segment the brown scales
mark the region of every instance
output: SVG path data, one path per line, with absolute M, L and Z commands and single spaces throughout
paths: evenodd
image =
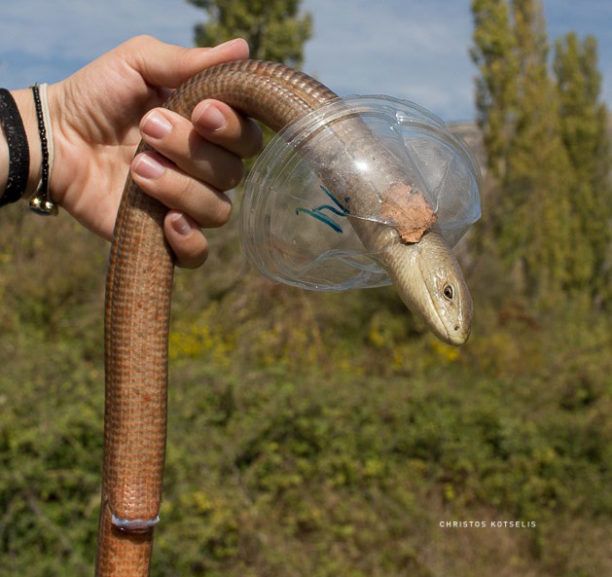
M 143 532 L 123 532 L 112 525 L 111 514 L 124 520 L 153 519 L 159 512 L 165 455 L 168 327 L 173 270 L 173 258 L 164 238 L 162 224 L 167 209 L 143 192 L 128 178 L 117 219 L 108 270 L 105 315 L 105 366 L 106 370 L 104 459 L 101 514 L 98 542 L 97 577 L 144 577 L 148 576 L 153 534 L 152 527 Z M 198 102 L 206 98 L 218 99 L 277 130 L 336 97 L 334 93 L 310 77 L 278 64 L 253 61 L 239 61 L 210 68 L 197 75 L 175 91 L 166 106 L 188 118 Z M 423 197 L 415 192 L 391 189 L 389 196 L 388 217 L 397 223 L 403 242 L 416 242 L 435 221 L 435 215 Z

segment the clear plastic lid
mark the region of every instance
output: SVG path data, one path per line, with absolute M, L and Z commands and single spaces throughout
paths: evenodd
M 367 250 L 355 230 L 355 222 L 366 220 L 397 228 L 398 224 L 387 208 L 389 198 L 380 196 L 380 190 L 397 190 L 397 204 L 401 206 L 407 188 L 395 185 L 400 179 L 419 190 L 433 209 L 437 218 L 436 227 L 452 247 L 480 216 L 479 169 L 476 161 L 464 143 L 450 133 L 443 121 L 425 109 L 411 102 L 384 96 L 361 96 L 333 101 L 292 123 L 275 136 L 258 158 L 246 182 L 241 216 L 242 242 L 249 259 L 263 274 L 276 281 L 309 289 L 333 291 L 391 284 L 387 274 L 377 261 L 375 254 Z M 389 170 L 381 169 L 379 149 L 394 160 Z M 359 182 L 360 198 L 351 197 Z

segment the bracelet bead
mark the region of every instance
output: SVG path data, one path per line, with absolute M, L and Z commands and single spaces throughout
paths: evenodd
M 34 195 L 30 201 L 30 208 L 38 214 L 46 216 L 49 215 L 57 215 L 58 211 L 57 205 L 50 199 L 49 190 L 49 151 L 45 121 L 41 99 L 39 85 L 35 84 L 32 88 L 32 91 L 35 104 L 41 147 L 42 158 L 41 165 L 41 180 Z

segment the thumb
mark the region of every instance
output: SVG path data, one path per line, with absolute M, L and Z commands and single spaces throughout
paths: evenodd
M 187 48 L 162 42 L 153 37 L 147 36 L 140 36 L 125 43 L 126 57 L 128 64 L 136 70 L 149 85 L 160 87 L 175 88 L 195 74 L 208 67 L 229 61 L 248 58 L 249 50 L 247 42 L 241 38 L 234 39 L 212 48 Z

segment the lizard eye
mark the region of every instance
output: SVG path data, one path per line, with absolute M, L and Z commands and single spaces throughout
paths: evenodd
M 444 286 L 443 293 L 446 299 L 450 301 L 453 299 L 454 294 L 453 287 L 448 284 Z

